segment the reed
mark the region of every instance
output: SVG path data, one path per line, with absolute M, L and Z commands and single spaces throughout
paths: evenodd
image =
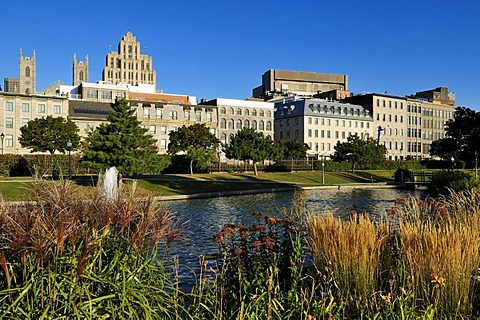
M 480 263 L 480 194 L 477 190 L 462 193 L 452 192 L 449 198 L 429 199 L 422 201 L 411 199 L 404 204 L 400 213 L 402 217 L 399 224 L 399 234 L 400 248 L 404 273 L 403 280 L 405 288 L 411 288 L 419 308 L 426 308 L 429 304 L 433 306 L 438 317 L 471 317 L 474 310 L 474 288 Z

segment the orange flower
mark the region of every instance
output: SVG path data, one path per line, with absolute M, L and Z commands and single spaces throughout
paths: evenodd
M 388 295 L 380 295 L 381 299 L 387 303 L 390 303 L 391 299 L 390 301 L 390 293 L 386 294 Z
M 252 215 L 256 217 L 260 217 L 264 214 L 262 212 L 258 211 L 256 213 L 255 211 Z
M 214 240 L 213 238 L 214 243 L 223 243 L 224 241 L 224 234 L 225 233 L 221 232 L 214 236 Z
M 445 286 L 445 281 L 446 279 L 444 277 L 436 275 L 437 274 L 433 273 L 431 275 L 432 279 L 431 281 L 437 288 L 443 286 Z
M 279 220 L 271 216 L 267 216 L 266 218 L 265 216 L 265 220 L 266 224 L 273 225 L 277 223 L 278 221 Z
M 270 248 L 273 248 L 275 245 L 275 243 L 272 238 L 268 237 L 265 237 L 264 240 L 265 244 Z
M 307 316 L 306 320 L 316 320 L 316 317 L 313 315 L 307 315 Z
M 258 240 L 257 240 L 253 242 L 253 247 L 258 250 L 258 248 L 259 250 L 261 246 L 261 242 Z

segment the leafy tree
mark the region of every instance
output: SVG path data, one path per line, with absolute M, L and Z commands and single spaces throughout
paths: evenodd
M 215 157 L 216 149 L 220 142 L 210 131 L 210 129 L 203 124 L 197 124 L 199 123 L 188 126 L 183 126 L 176 131 L 169 132 L 170 140 L 168 147 L 168 154 L 175 154 L 183 152 L 190 161 L 190 174 L 193 174 L 193 164 L 195 160 L 200 168 L 205 168 L 208 162 L 213 160 Z
M 258 175 L 257 162 L 278 157 L 279 153 L 277 148 L 269 136 L 264 136 L 263 133 L 259 132 L 252 128 L 243 128 L 235 134 L 231 136 L 230 143 L 226 145 L 224 151 L 228 159 L 236 159 L 245 161 L 252 160 L 254 164 L 254 171 L 255 175 Z
M 104 170 L 114 165 L 122 174 L 127 175 L 150 172 L 159 173 L 165 164 L 164 158 L 157 154 L 156 140 L 149 134 L 147 134 L 148 129 L 140 127 L 140 122 L 134 114 L 134 109 L 130 107 L 125 99 L 122 99 L 112 107 L 107 118 L 108 122 L 102 124 L 88 134 L 84 142 L 83 156 L 81 161 L 84 166 L 95 169 Z
M 480 113 L 465 107 L 457 107 L 454 114 L 454 118 L 448 121 L 445 126 L 446 138 L 440 139 L 431 144 L 430 155 L 439 157 L 445 160 L 449 160 L 452 156 L 457 160 L 461 160 L 474 165 L 475 153 L 480 154 L 480 145 L 478 142 L 478 137 L 480 137 Z
M 71 151 L 77 148 L 80 141 L 79 130 L 73 121 L 60 117 L 47 116 L 47 117 L 38 118 L 31 120 L 25 125 L 20 128 L 21 134 L 19 138 L 19 142 L 23 148 L 31 149 L 31 152 L 47 152 L 53 154 L 57 151 L 64 153 L 69 150 L 68 141 L 72 143 Z
M 335 146 L 335 151 L 332 157 L 333 161 L 347 161 L 351 163 L 352 167 L 352 172 L 355 172 L 355 167 L 357 163 L 368 167 L 374 167 L 377 163 L 381 163 L 385 161 L 386 148 L 382 145 L 377 145 L 377 141 L 372 138 L 365 140 L 361 139 L 357 134 L 348 137 L 346 142 L 338 142 Z
M 305 158 L 309 149 L 309 145 L 305 143 L 302 143 L 296 139 L 295 140 L 285 141 L 286 140 L 281 140 L 279 144 L 284 157 L 292 158 L 291 159 L 291 169 L 293 172 L 294 168 L 294 160 L 300 158 Z

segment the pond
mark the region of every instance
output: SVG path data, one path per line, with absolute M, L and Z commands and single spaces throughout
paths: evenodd
M 280 216 L 283 208 L 289 208 L 292 202 L 293 192 L 278 192 L 249 195 L 170 201 L 167 204 L 167 210 L 171 211 L 182 221 L 188 221 L 185 231 L 188 235 L 188 240 L 172 244 L 168 251 L 168 257 L 178 256 L 180 267 L 179 273 L 185 284 L 194 282 L 192 278 L 193 272 L 199 270 L 199 257 L 204 256 L 209 263 L 214 263 L 214 256 L 218 251 L 218 247 L 213 241 L 214 235 L 221 231 L 225 224 L 242 222 L 246 225 L 252 224 L 256 219 L 251 215 L 257 211 L 276 216 Z M 333 189 L 305 190 L 307 201 L 306 205 L 309 210 L 320 214 L 327 210 L 331 210 L 335 216 L 348 217 L 348 213 L 352 210 L 359 212 L 368 212 L 373 219 L 380 217 L 385 211 L 393 206 L 396 198 L 412 195 L 412 191 L 388 188 L 381 189 L 337 188 Z

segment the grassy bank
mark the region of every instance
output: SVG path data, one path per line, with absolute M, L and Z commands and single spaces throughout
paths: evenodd
M 303 172 L 271 173 L 261 173 L 257 176 L 249 173 L 243 174 L 214 173 L 210 174 L 178 175 L 141 176 L 135 179 L 124 179 L 124 183 L 131 184 L 133 180 L 138 181 L 138 194 L 143 195 L 152 194 L 156 196 L 164 196 L 231 191 L 289 188 L 298 186 L 303 187 L 322 186 L 322 172 L 316 171 L 301 171 Z M 349 172 L 325 172 L 325 185 L 339 185 L 359 183 L 371 183 L 373 178 L 373 182 L 380 182 L 393 181 L 393 171 L 359 171 L 354 174 Z M 31 188 L 33 180 L 29 178 L 0 178 L 0 192 L 4 200 L 13 201 L 28 199 L 27 190 Z M 74 181 L 80 188 L 81 193 L 91 196 L 98 177 L 92 176 L 74 177 Z

